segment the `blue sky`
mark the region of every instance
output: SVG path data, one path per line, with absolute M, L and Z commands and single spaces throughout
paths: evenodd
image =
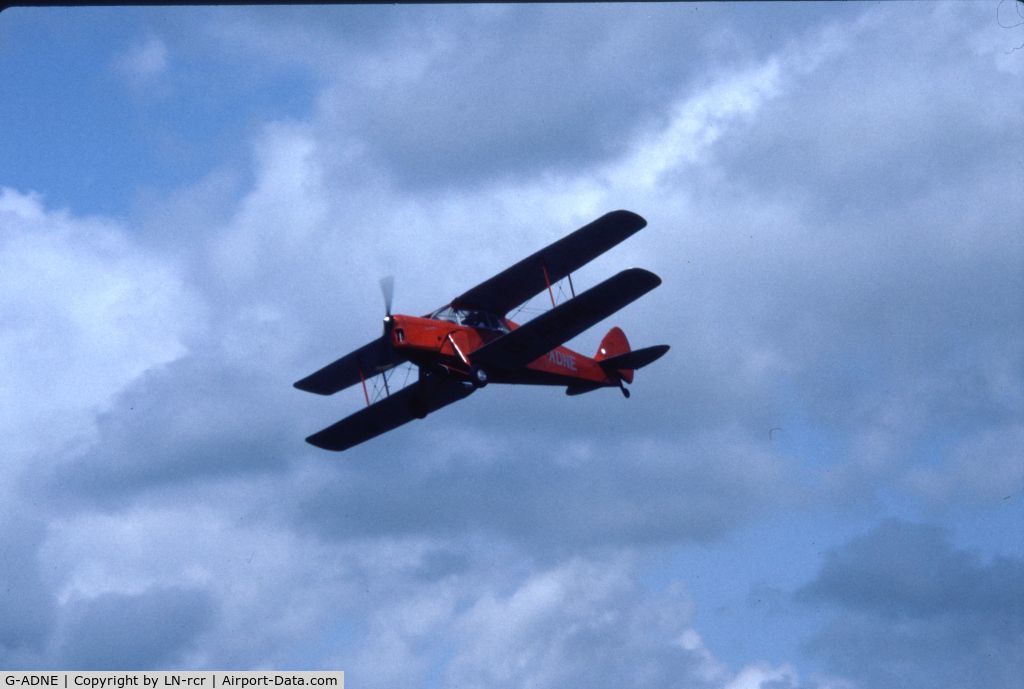
M 609 5 L 248 8 L 10 9 L 0 14 L 0 395 L 0 668 L 341 668 L 356 687 L 661 687 L 869 689 L 1014 686 L 1024 669 L 1024 150 L 1019 122 L 1024 106 L 1024 28 L 1011 2 L 974 3 Z M 590 220 L 619 207 L 645 215 L 650 226 L 573 276 L 578 290 L 633 264 L 658 272 L 664 285 L 571 343 L 589 354 L 611 324 L 622 325 L 634 346 L 669 342 L 671 353 L 638 375 L 630 401 L 611 390 L 568 399 L 557 389 L 497 386 L 338 457 L 305 445 L 303 437 L 360 407 L 358 389 L 325 399 L 295 391 L 290 383 L 377 335 L 382 311 L 377 279 L 395 275 L 397 312 L 420 314 Z

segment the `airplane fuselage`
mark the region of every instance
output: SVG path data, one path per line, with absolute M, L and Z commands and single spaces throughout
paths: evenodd
M 473 327 L 435 318 L 393 315 L 389 324 L 392 347 L 421 368 L 442 368 L 449 374 L 458 377 L 468 377 L 473 367 L 473 354 L 477 349 L 519 327 L 516 323 L 504 318 L 490 316 L 489 327 Z M 594 359 L 563 346 L 559 346 L 529 362 L 526 366 L 504 369 L 488 366 L 487 373 L 489 381 L 499 383 L 566 386 L 581 383 L 612 386 L 619 386 L 618 380 L 610 377 Z

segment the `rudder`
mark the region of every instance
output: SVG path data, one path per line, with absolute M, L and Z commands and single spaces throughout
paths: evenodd
M 601 342 L 594 358 L 598 362 L 631 352 L 630 346 L 625 334 L 620 328 L 616 326 L 610 329 Z M 623 380 L 628 383 L 632 383 L 634 374 L 632 369 L 617 369 L 616 371 Z

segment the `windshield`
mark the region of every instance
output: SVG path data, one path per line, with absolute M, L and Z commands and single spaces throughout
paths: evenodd
M 430 314 L 429 318 L 450 322 L 469 327 L 493 330 L 508 333 L 509 329 L 505 324 L 504 320 L 488 312 L 463 309 L 455 309 L 450 306 L 445 306 Z

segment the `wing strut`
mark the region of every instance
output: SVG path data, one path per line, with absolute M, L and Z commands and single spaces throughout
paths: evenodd
M 541 265 L 550 299 L 551 299 L 552 307 L 556 307 L 555 298 L 554 298 L 550 279 L 548 271 L 546 265 L 542 263 Z
M 366 402 L 366 406 L 368 407 L 370 406 L 370 402 L 367 389 L 364 375 L 361 368 L 358 368 L 359 375 Z
M 467 367 L 471 365 L 469 360 L 455 341 L 450 331 L 447 335 L 447 338 L 460 359 Z

